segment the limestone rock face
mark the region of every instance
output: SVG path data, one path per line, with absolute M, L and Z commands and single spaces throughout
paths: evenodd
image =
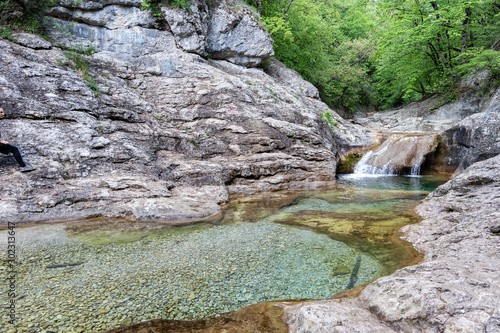
M 404 227 L 405 239 L 413 243 L 417 249 L 426 255 L 423 263 L 401 269 L 389 276 L 381 278 L 367 286 L 357 299 L 340 301 L 332 300 L 305 304 L 285 308 L 286 318 L 291 332 L 327 331 L 325 327 L 330 327 L 332 332 L 391 332 L 391 328 L 379 329 L 381 321 L 398 332 L 500 332 L 500 279 L 500 258 L 497 253 L 500 246 L 500 155 L 493 158 L 473 164 L 466 171 L 440 187 L 426 198 L 416 211 L 425 219 L 420 223 Z M 340 311 L 340 307 L 349 309 L 348 313 Z M 358 319 L 358 313 L 365 314 L 363 319 Z M 326 307 L 337 311 L 325 311 Z
M 339 119 L 346 133 L 335 134 L 320 116 L 328 107 L 320 101 L 290 87 L 277 77 L 267 74 L 261 69 L 248 68 L 223 60 L 208 61 L 181 48 L 173 33 L 139 11 L 135 2 L 84 1 L 73 7 L 62 1 L 53 9 L 50 27 L 54 45 L 70 46 L 78 43 L 98 49 L 93 57 L 80 55 L 89 67 L 87 80 L 58 46 L 47 50 L 36 50 L 0 39 L 0 105 L 5 109 L 6 117 L 0 122 L 2 138 L 19 147 L 26 161 L 38 169 L 30 173 L 20 173 L 12 156 L 0 156 L 1 183 L 0 222 L 79 219 L 98 216 L 128 219 L 182 221 L 216 216 L 229 196 L 259 191 L 332 184 L 335 180 L 335 167 L 339 152 L 348 141 L 370 140 L 370 132 Z M 130 18 L 127 22 L 117 17 L 105 19 L 113 11 Z M 69 23 L 68 18 L 75 19 L 78 23 Z
M 190 12 L 183 8 L 173 8 L 166 6 L 162 6 L 161 9 L 162 16 L 168 24 L 175 38 L 178 45 L 184 50 L 188 52 L 192 52 L 202 56 L 206 56 L 206 43 L 208 8 L 204 2 L 198 2 L 190 7 Z
M 447 151 L 447 157 L 444 163 L 460 170 L 465 169 L 475 162 L 487 159 L 500 154 L 500 89 L 498 89 L 493 97 L 488 100 L 483 112 L 469 116 L 463 120 L 442 133 L 443 141 Z
M 21 45 L 26 46 L 33 49 L 49 49 L 52 47 L 52 43 L 38 36 L 26 33 L 15 33 L 11 36 Z
M 319 91 L 314 85 L 307 81 L 303 80 L 301 76 L 295 71 L 291 70 L 282 63 L 275 58 L 271 58 L 269 61 L 268 67 L 266 71 L 276 78 L 280 80 L 280 82 L 285 83 L 291 87 L 297 94 L 302 93 L 309 97 L 319 99 Z
M 156 19 L 147 12 L 135 7 L 124 7 L 117 5 L 108 5 L 99 10 L 90 11 L 83 9 L 68 8 L 61 6 L 52 7 L 46 12 L 52 16 L 64 19 L 69 19 L 90 25 L 102 27 L 112 30 L 120 28 L 127 28 L 136 26 L 140 26 L 150 28 L 154 27 L 158 25 Z
M 156 33 L 164 33 L 165 29 L 170 30 L 176 44 L 182 50 L 204 56 L 209 54 L 212 59 L 227 60 L 233 63 L 249 67 L 254 67 L 261 64 L 263 60 L 274 55 L 271 37 L 261 24 L 255 19 L 254 14 L 251 10 L 242 5 L 235 6 L 225 1 L 219 2 L 217 6 L 210 11 L 206 2 L 202 0 L 194 1 L 189 9 L 171 7 L 160 3 L 161 15 L 166 24 L 160 22 L 148 11 L 141 10 L 142 1 L 131 0 L 84 1 L 75 3 L 71 0 L 59 0 L 57 6 L 49 8 L 46 12 L 53 19 L 47 21 L 47 26 L 58 33 L 58 40 L 67 45 L 75 42 L 75 37 L 85 44 L 90 40 L 102 40 L 103 36 L 117 38 L 143 46 L 148 43 L 151 37 L 156 37 Z M 135 27 L 135 33 L 128 33 L 123 30 Z M 155 32 L 141 30 L 140 28 L 155 29 Z M 67 21 L 78 22 L 76 27 Z M 143 49 L 142 54 L 149 54 Z

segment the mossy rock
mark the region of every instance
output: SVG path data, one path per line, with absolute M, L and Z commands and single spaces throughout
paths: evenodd
M 357 153 L 352 153 L 347 155 L 338 162 L 336 172 L 338 174 L 342 174 L 353 173 L 354 169 L 354 167 L 359 161 L 363 156 L 363 154 Z

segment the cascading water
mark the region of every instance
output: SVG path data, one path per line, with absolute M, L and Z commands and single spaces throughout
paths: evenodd
M 416 176 L 420 175 L 421 168 L 423 157 L 424 156 L 420 156 L 420 157 L 411 169 L 410 174 L 412 176 Z
M 376 150 L 367 152 L 354 168 L 354 175 L 396 175 L 408 173 L 412 176 L 419 176 L 421 171 L 421 166 L 425 160 L 425 156 L 435 150 L 437 146 L 437 135 L 433 133 L 431 134 L 393 134 Z
M 381 168 L 374 165 L 370 164 L 370 162 L 387 151 L 388 145 L 376 151 L 370 151 L 364 155 L 360 161 L 356 165 L 354 169 L 354 174 L 361 175 L 397 175 L 393 171 L 395 170 L 390 163 L 384 164 Z

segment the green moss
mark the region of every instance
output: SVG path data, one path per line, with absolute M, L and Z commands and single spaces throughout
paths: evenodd
M 347 155 L 344 160 L 340 160 L 337 165 L 337 174 L 342 174 L 353 173 L 354 169 L 354 167 L 359 161 L 362 158 L 363 154 L 357 153 L 353 153 Z

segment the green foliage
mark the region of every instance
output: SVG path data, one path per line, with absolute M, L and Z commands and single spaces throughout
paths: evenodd
M 257 9 L 255 1 L 251 0 L 237 0 L 242 4 L 243 4 L 248 8 L 255 12 L 255 13 L 258 13 L 258 8 Z M 260 17 L 258 14 L 257 14 L 257 17 L 256 17 L 259 21 Z
M 71 45 L 68 49 L 64 51 L 64 55 L 65 55 L 67 59 L 72 60 L 74 65 L 78 69 L 82 76 L 85 81 L 85 83 L 94 93 L 96 97 L 99 96 L 100 91 L 99 87 L 94 78 L 90 75 L 89 70 L 89 64 L 84 56 L 92 56 L 96 51 L 95 47 L 89 46 L 87 47 L 80 43 Z M 59 59 L 58 59 L 58 64 L 66 64 Z
M 368 74 L 370 70 L 369 58 L 374 49 L 372 41 L 368 39 L 369 30 L 373 28 L 372 10 L 367 2 L 352 0 L 345 1 L 329 0 L 325 1 L 315 0 L 269 0 L 264 1 L 262 21 L 273 37 L 275 54 L 278 59 L 297 71 L 305 78 L 317 86 L 322 96 L 330 105 L 343 106 L 354 109 L 358 105 L 366 102 L 370 90 Z
M 457 68 L 457 72 L 462 76 L 469 76 L 474 74 L 480 71 L 486 70 L 490 72 L 495 78 L 500 78 L 500 52 L 495 50 L 480 48 L 471 48 L 459 56 L 459 60 L 461 64 Z
M 172 6 L 176 8 L 183 8 L 189 11 L 191 11 L 190 8 L 190 4 L 188 0 L 169 0 L 168 3 Z
M 377 71 L 375 77 L 376 81 L 375 86 L 378 93 L 377 97 L 383 108 L 401 104 L 437 93 L 446 93 L 454 88 L 461 78 L 476 69 L 488 69 L 494 72 L 497 68 L 498 58 L 495 51 L 487 49 L 494 45 L 500 34 L 500 7 L 496 0 L 441 0 L 418 2 L 410 0 L 388 0 L 380 3 L 379 9 L 378 50 L 374 58 Z
M 363 154 L 357 153 L 351 153 L 346 156 L 338 161 L 336 171 L 337 174 L 344 174 L 353 173 L 355 165 L 360 161 L 363 156 Z
M 100 93 L 100 90 L 98 84 L 96 83 L 94 78 L 87 74 L 83 76 L 85 83 L 93 92 L 96 97 L 98 97 Z
M 369 103 L 383 110 L 438 93 L 446 95 L 455 89 L 461 78 L 477 71 L 487 70 L 498 78 L 500 42 L 500 4 L 498 0 L 387 0 L 374 2 L 367 0 L 263 0 L 262 20 L 272 36 L 276 57 L 319 88 L 322 98 L 330 105 L 352 110 Z
M 43 38 L 49 38 L 42 22 L 42 18 L 40 15 L 44 9 L 55 5 L 57 0 L 29 0 L 25 1 L 19 0 L 5 0 L 0 3 L 0 26 L 3 30 L 2 38 L 8 38 L 8 35 L 4 37 L 6 29 L 13 31 L 19 31 L 41 35 Z
M 12 36 L 12 32 L 10 28 L 8 27 L 4 27 L 0 26 L 0 38 L 5 39 L 12 40 L 10 41 L 16 42 L 16 41 Z
M 97 129 L 98 132 L 103 133 L 104 133 L 105 129 L 104 124 L 101 122 L 99 122 L 99 124 L 96 129 Z
M 169 5 L 175 8 L 183 8 L 190 12 L 191 11 L 190 7 L 190 3 L 189 0 L 143 0 L 141 9 L 145 11 L 150 11 L 158 20 L 162 20 L 161 13 L 159 7 L 161 4 Z
M 321 113 L 322 118 L 330 127 L 333 131 L 333 128 L 337 126 L 339 123 L 332 118 L 332 115 L 330 110 L 328 110 L 323 113 Z
M 66 23 L 60 24 L 62 23 L 57 23 L 51 19 L 49 18 L 45 18 L 45 22 L 48 24 L 52 25 L 52 28 L 57 30 L 63 35 L 67 37 L 68 37 L 72 36 L 72 31 L 76 24 L 76 22 Z
M 141 9 L 145 11 L 149 11 L 159 20 L 161 20 L 161 14 L 158 5 L 160 2 L 161 1 L 151 0 L 144 0 L 142 4 L 142 5 Z

